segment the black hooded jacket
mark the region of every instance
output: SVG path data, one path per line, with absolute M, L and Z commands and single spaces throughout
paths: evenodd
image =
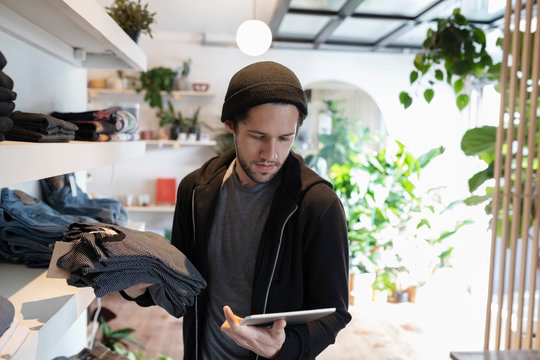
M 251 306 L 253 314 L 320 308 L 335 307 L 336 313 L 304 325 L 287 326 L 285 343 L 276 359 L 312 359 L 334 341 L 337 334 L 351 319 L 348 309 L 348 249 L 347 226 L 342 205 L 330 184 L 306 166 L 303 158 L 291 152 L 282 168 L 283 173 L 282 182 L 276 192 L 257 255 Z M 201 273 L 203 277 L 207 275 L 207 244 L 218 194 L 225 172 L 235 156 L 234 149 L 218 157 L 210 159 L 199 169 L 186 176 L 179 185 L 172 234 L 172 244 L 185 254 Z M 184 359 L 197 359 L 207 298 L 205 289 L 198 297 L 196 303 L 184 316 Z
M 301 157 L 291 152 L 282 167 L 283 174 L 281 183 L 276 191 L 257 254 L 252 295 L 251 313 L 255 314 L 335 307 L 335 313 L 305 324 L 285 327 L 286 339 L 276 359 L 313 359 L 328 346 L 334 343 L 336 335 L 351 319 L 348 309 L 348 248 L 347 227 L 342 204 L 332 189 L 332 185 L 308 168 Z M 202 167 L 187 175 L 179 185 L 172 232 L 172 242 L 195 266 L 203 276 L 207 277 L 209 259 L 206 255 L 209 233 L 215 214 L 214 210 L 224 175 L 235 156 L 234 148 L 221 156 L 210 159 Z M 188 309 L 183 319 L 184 359 L 199 360 L 201 338 L 203 331 L 207 294 L 204 290 L 196 299 L 195 305 Z M 148 292 L 135 300 L 143 306 L 159 303 L 159 299 L 151 300 Z M 252 353 L 251 359 L 261 358 Z

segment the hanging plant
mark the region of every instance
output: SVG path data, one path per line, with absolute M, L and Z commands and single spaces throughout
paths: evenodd
M 482 78 L 489 78 L 494 74 L 498 74 L 500 64 L 494 65 L 492 58 L 486 50 L 486 36 L 483 30 L 471 23 L 460 13 L 460 9 L 456 7 L 450 17 L 443 19 L 438 19 L 436 29 L 429 29 L 421 51 L 415 55 L 413 64 L 415 69 L 411 71 L 409 78 L 410 84 L 415 86 L 421 91 L 426 102 L 430 103 L 435 95 L 434 84 L 444 82 L 452 86 L 456 97 L 456 105 L 461 111 L 470 103 L 470 97 L 466 89 L 466 84 L 470 77 L 475 79 Z M 406 91 L 402 91 L 398 97 L 406 110 L 412 103 L 414 98 Z

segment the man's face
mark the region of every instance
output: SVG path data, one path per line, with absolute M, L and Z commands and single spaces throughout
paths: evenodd
M 279 170 L 289 153 L 296 135 L 299 113 L 298 109 L 293 104 L 281 104 L 267 103 L 249 109 L 246 120 L 239 122 L 235 133 L 228 120 L 225 124 L 229 132 L 233 133 L 237 157 L 236 172 L 243 186 L 250 187 L 270 181 Z

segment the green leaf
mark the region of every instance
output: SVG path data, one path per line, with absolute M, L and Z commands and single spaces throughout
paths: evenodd
M 490 195 L 486 194 L 486 195 L 479 196 L 477 195 L 471 196 L 465 199 L 464 198 L 464 203 L 469 206 L 473 206 L 484 203 L 486 201 L 492 199 L 492 195 Z
M 404 108 L 407 109 L 412 103 L 412 99 L 408 93 L 404 91 L 402 91 L 399 95 L 399 99 L 401 104 L 403 104 Z
M 460 78 L 455 81 L 453 86 L 454 88 L 454 92 L 457 94 L 462 91 L 462 90 L 464 87 L 464 82 L 462 78 Z
M 438 69 L 435 72 L 435 78 L 440 81 L 443 81 L 444 77 L 444 74 L 442 70 Z
M 429 103 L 430 103 L 434 96 L 434 90 L 432 89 L 426 89 L 424 92 L 424 98 L 428 104 Z
M 413 70 L 412 72 L 411 70 L 410 77 L 410 83 L 412 84 L 418 79 L 419 75 L 419 73 L 418 72 Z
M 471 193 L 473 192 L 481 186 L 484 182 L 493 178 L 493 164 L 490 165 L 490 166 L 472 176 L 468 181 L 469 186 L 469 190 Z
M 469 156 L 473 156 L 488 152 L 494 152 L 495 150 L 496 136 L 497 128 L 493 126 L 484 126 L 467 130 L 463 136 L 461 142 L 461 148 L 464 153 Z
M 441 147 L 434 148 L 425 153 L 418 157 L 418 162 L 421 168 L 423 168 L 428 165 L 430 161 L 436 157 L 444 153 L 445 149 L 443 146 L 439 146 Z
M 424 57 L 422 53 L 417 53 L 414 58 L 413 63 L 416 69 L 417 69 L 423 73 L 423 69 L 425 68 L 424 59 Z
M 463 110 L 468 104 L 470 100 L 469 95 L 465 94 L 460 94 L 456 99 L 456 104 L 459 109 L 459 110 Z
M 451 70 L 455 75 L 462 76 L 467 74 L 471 72 L 472 68 L 472 64 L 471 61 L 467 60 L 458 60 L 452 65 Z

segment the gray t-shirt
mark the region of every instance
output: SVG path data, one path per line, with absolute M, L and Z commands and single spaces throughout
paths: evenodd
M 203 359 L 248 359 L 249 351 L 240 347 L 220 330 L 225 319 L 223 312 L 223 306 L 228 304 L 237 316 L 244 317 L 250 314 L 252 287 L 256 257 L 263 229 L 267 219 L 274 194 L 279 184 L 279 175 L 267 183 L 248 188 L 242 186 L 235 172 L 233 170 L 231 175 L 224 180 L 218 199 L 215 218 L 212 227 L 208 247 L 209 272 L 207 278 L 209 299 L 206 319 L 201 347 Z

